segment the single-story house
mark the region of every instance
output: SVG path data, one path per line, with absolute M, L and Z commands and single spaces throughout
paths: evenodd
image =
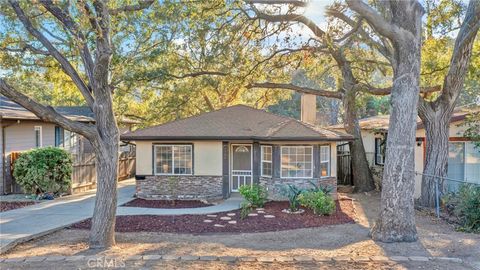
M 88 140 L 79 135 L 64 129 L 52 123 L 42 121 L 37 116 L 20 105 L 12 101 L 4 96 L 0 95 L 0 124 L 1 128 L 0 135 L 0 194 L 13 193 L 21 192 L 18 185 L 15 184 L 11 172 L 11 157 L 12 153 L 26 151 L 35 148 L 51 146 L 60 147 L 65 149 L 71 153 L 74 157 L 89 154 L 93 155 L 93 150 L 91 145 Z M 58 112 L 72 120 L 87 123 L 95 123 L 94 114 L 88 106 L 63 106 L 53 108 Z M 92 183 L 87 179 L 96 177 L 91 173 L 78 175 L 81 181 L 73 182 L 72 191 L 77 191 L 88 189 L 82 187 L 90 187 Z M 137 121 L 129 119 L 121 119 L 123 133 L 129 131 Z
M 449 145 L 448 172 L 447 177 L 461 181 L 476 183 L 480 184 L 480 148 L 475 147 L 474 143 L 463 135 L 466 128 L 463 124 L 466 116 L 470 113 L 480 111 L 479 107 L 471 109 L 458 108 L 454 111 L 450 123 L 449 132 L 450 136 L 449 141 Z M 389 119 L 389 115 L 381 115 L 360 119 L 359 121 L 363 142 L 369 163 L 374 167 L 382 167 L 384 164 L 386 143 L 385 139 L 388 134 Z M 419 173 L 423 173 L 426 151 L 426 142 L 425 129 L 419 117 L 417 123 L 415 154 L 415 171 Z M 421 192 L 421 175 L 417 175 L 415 183 L 415 192 L 414 197 L 419 199 Z M 343 124 L 329 127 L 339 131 L 344 131 Z M 453 181 L 447 181 L 453 190 L 459 185 Z
M 271 199 L 280 198 L 280 189 L 288 183 L 303 187 L 311 187 L 310 181 L 318 185 L 331 186 L 336 193 L 336 143 L 340 141 L 351 140 L 351 136 L 340 132 L 324 129 L 295 119 L 277 115 L 261 110 L 242 105 L 237 105 L 214 111 L 203 113 L 195 116 L 127 133 L 121 136 L 122 140 L 136 143 L 136 192 L 138 197 L 143 198 L 215 199 L 229 197 L 232 192 L 238 192 L 240 186 L 255 183 L 265 186 Z

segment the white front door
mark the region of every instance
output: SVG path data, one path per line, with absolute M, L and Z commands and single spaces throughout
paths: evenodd
M 252 144 L 232 144 L 231 151 L 232 162 L 231 179 L 231 192 L 238 192 L 240 186 L 245 185 L 252 185 Z

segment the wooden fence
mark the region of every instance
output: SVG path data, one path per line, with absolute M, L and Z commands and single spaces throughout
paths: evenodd
M 91 153 L 80 155 L 74 155 L 74 159 L 72 175 L 72 188 L 74 192 L 94 188 L 96 185 L 96 172 L 95 155 Z M 121 153 L 119 160 L 118 169 L 118 180 L 120 181 L 135 176 L 135 155 L 131 153 Z

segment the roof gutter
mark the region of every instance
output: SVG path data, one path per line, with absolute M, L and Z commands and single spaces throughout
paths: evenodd
M 162 136 L 143 136 L 139 137 L 133 136 L 121 136 L 121 141 L 144 141 L 165 140 L 174 141 L 197 140 L 244 140 L 267 141 L 321 141 L 352 141 L 354 140 L 353 136 L 347 136 L 339 138 L 325 138 L 303 137 L 294 137 L 296 138 L 288 137 L 277 137 L 273 138 L 269 137 L 244 136 L 230 137 L 206 136 L 199 137 L 193 136 L 178 137 Z

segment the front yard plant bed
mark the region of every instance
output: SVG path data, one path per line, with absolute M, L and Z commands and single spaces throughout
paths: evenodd
M 25 207 L 31 205 L 35 204 L 35 202 L 31 201 L 18 201 L 10 202 L 0 201 L 0 212 L 3 212 L 16 209 Z
M 348 223 L 354 223 L 355 213 L 352 201 L 351 199 L 342 198 L 336 202 L 337 206 L 336 210 L 331 216 L 319 216 L 312 213 L 314 212 L 306 208 L 304 213 L 300 214 L 290 214 L 282 212 L 282 210 L 288 208 L 288 202 L 268 202 L 263 209 L 252 210 L 251 215 L 244 219 L 240 219 L 240 210 L 227 212 L 223 212 L 207 215 L 189 215 L 167 216 L 148 215 L 128 216 L 118 216 L 116 222 L 116 232 L 152 232 L 185 233 L 199 234 L 208 233 L 248 233 L 289 230 L 293 229 L 317 227 L 328 225 L 332 225 Z M 70 226 L 74 229 L 90 229 L 90 219 L 89 219 Z
M 213 205 L 197 200 L 175 200 L 174 204 L 172 200 L 148 200 L 138 198 L 126 203 L 121 206 L 132 207 L 155 208 L 167 208 L 171 209 L 180 208 L 197 208 L 211 206 Z

